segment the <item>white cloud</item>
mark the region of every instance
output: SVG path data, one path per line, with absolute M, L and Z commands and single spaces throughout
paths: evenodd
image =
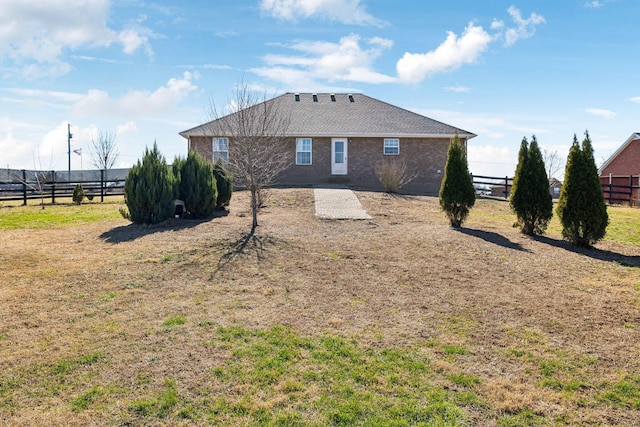
M 430 109 L 426 110 L 415 110 L 416 113 L 447 123 L 451 124 L 476 134 L 484 138 L 488 138 L 496 140 L 504 140 L 505 137 L 514 138 L 518 144 L 523 136 L 538 135 L 548 134 L 550 131 L 546 128 L 530 126 L 530 123 L 534 122 L 547 123 L 550 121 L 547 117 L 509 116 L 486 113 L 474 113 L 444 110 Z M 515 140 L 509 139 L 504 143 L 511 143 Z
M 475 175 L 486 176 L 494 176 L 498 177 L 513 176 L 517 163 L 517 152 L 513 152 L 509 147 L 493 145 L 477 145 L 472 138 L 468 144 L 468 159 L 470 172 Z
M 38 169 L 49 170 L 59 168 L 59 169 L 66 168 L 68 164 L 67 157 L 67 130 L 68 132 L 67 121 L 58 124 L 55 128 L 50 130 L 43 136 L 39 146 L 35 149 L 33 154 L 34 158 L 34 167 Z M 73 129 L 73 139 L 74 143 L 79 139 L 78 129 Z
M 234 37 L 238 36 L 238 35 L 237 31 L 233 30 L 220 30 L 215 33 L 215 36 L 221 38 L 227 38 Z
M 405 53 L 397 63 L 396 67 L 400 80 L 406 83 L 417 83 L 427 77 L 436 73 L 455 69 L 464 64 L 475 62 L 482 52 L 486 50 L 493 39 L 483 28 L 470 23 L 460 37 L 449 30 L 446 40 L 434 50 L 423 54 Z
M 261 10 L 278 19 L 295 22 L 301 19 L 307 19 L 316 16 L 320 18 L 347 24 L 383 26 L 385 23 L 369 14 L 359 0 L 261 0 L 260 5 Z
M 139 129 L 136 123 L 132 121 L 128 121 L 122 125 L 118 125 L 116 130 L 116 134 L 119 135 L 130 133 L 135 133 L 139 131 Z
M 29 149 L 27 146 L 18 144 L 12 131 L 8 131 L 5 135 L 0 135 L 0 150 L 3 154 L 3 164 L 0 165 L 0 168 L 12 168 L 12 163 L 15 163 L 15 160 L 28 157 Z M 14 165 L 13 168 L 15 169 L 19 168 Z
M 43 78 L 51 78 L 65 75 L 69 73 L 72 69 L 71 65 L 65 62 L 55 60 L 47 64 L 37 64 L 35 63 L 24 65 L 21 71 L 22 76 L 26 79 L 33 80 Z
M 118 34 L 118 39 L 123 47 L 123 51 L 127 54 L 132 54 L 136 52 L 140 47 L 144 48 L 148 55 L 152 55 L 152 51 L 149 42 L 149 37 L 144 33 L 147 31 L 142 31 L 133 28 L 129 28 L 122 31 Z
M 198 89 L 194 82 L 197 78 L 196 74 L 185 72 L 181 78 L 172 78 L 166 84 L 153 92 L 145 91 L 132 91 L 119 98 L 112 98 L 107 92 L 96 89 L 90 90 L 74 103 L 72 110 L 74 114 L 80 117 L 106 115 L 120 117 L 151 117 L 165 115 L 175 110 L 178 104 L 191 92 Z
M 529 38 L 535 34 L 536 26 L 546 22 L 545 18 L 541 15 L 533 13 L 526 19 L 522 18 L 520 10 L 513 6 L 508 8 L 508 12 L 514 22 L 518 26 L 515 28 L 507 28 L 504 34 L 506 46 L 511 46 L 519 40 Z
M 310 88 L 319 86 L 315 82 L 319 79 L 331 81 L 346 81 L 376 84 L 394 82 L 396 78 L 372 70 L 373 62 L 382 54 L 383 50 L 390 48 L 394 42 L 377 37 L 366 41 L 368 48 L 361 48 L 360 43 L 360 36 L 352 34 L 340 39 L 339 43 L 334 43 L 322 41 L 300 41 L 288 47 L 302 55 L 267 55 L 262 58 L 267 66 L 250 70 L 261 76 L 285 83 L 289 87 L 305 87 Z
M 26 98 L 31 98 L 49 100 L 64 102 L 73 102 L 78 100 L 81 98 L 81 94 L 74 93 L 70 92 L 65 92 L 45 90 L 39 90 L 23 88 L 10 88 L 5 90 L 10 93 L 16 95 Z
M 463 86 L 457 85 L 456 86 L 452 86 L 444 87 L 443 90 L 447 92 L 463 93 L 467 93 L 471 92 L 471 88 Z
M 599 117 L 606 119 L 612 119 L 616 117 L 617 113 L 614 112 L 610 110 L 593 108 L 587 108 L 585 111 L 590 114 Z
M 638 97 L 633 97 L 629 99 L 632 102 L 636 103 L 640 103 L 640 96 L 636 96 Z
M 543 16 L 533 13 L 526 19 L 522 18 L 521 11 L 512 6 L 507 11 L 517 27 L 507 27 L 503 21 L 494 19 L 489 27 L 495 32 L 490 34 L 484 30 L 482 26 L 476 25 L 471 21 L 460 37 L 452 31 L 448 31 L 446 40 L 435 49 L 426 53 L 412 53 L 406 52 L 396 65 L 398 76 L 402 82 L 415 84 L 434 74 L 456 69 L 463 65 L 476 62 L 483 52 L 487 50 L 491 43 L 503 37 L 505 41 L 505 46 L 511 46 L 519 40 L 533 36 L 537 25 L 546 22 Z
M 2 154 L 2 163 L 0 167 L 4 168 L 19 169 L 33 169 L 41 166 L 45 169 L 50 169 L 51 159 L 50 151 L 46 153 L 38 149 L 41 143 L 40 132 L 47 128 L 37 124 L 17 121 L 8 117 L 0 117 L 0 151 Z M 67 141 L 65 135 L 63 141 Z
M 492 21 L 491 28 L 493 30 L 502 30 L 504 27 L 505 26 L 504 21 L 503 21 L 495 19 Z
M 607 4 L 618 0 L 590 0 L 583 3 L 582 6 L 586 8 L 597 9 L 604 7 Z
M 137 24 L 119 31 L 110 28 L 108 24 L 110 4 L 110 0 L 50 0 L 35 2 L 4 2 L 0 10 L 0 58 L 9 58 L 25 77 L 36 78 L 66 74 L 72 69 L 63 59 L 64 51 L 86 47 L 107 47 L 114 43 L 121 44 L 125 53 L 132 54 L 143 47 L 149 55 L 152 51 L 148 39 L 154 35 L 150 30 Z

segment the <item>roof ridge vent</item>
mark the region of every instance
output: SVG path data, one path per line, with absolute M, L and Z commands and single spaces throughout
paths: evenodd
M 296 103 L 297 102 L 301 101 L 300 100 L 300 95 L 299 93 L 295 93 L 294 95 Z
M 317 103 L 318 101 L 318 97 L 317 93 L 313 93 L 312 95 L 313 99 L 314 100 L 312 101 Z
M 330 93 L 330 97 L 332 102 L 336 102 L 336 95 L 332 93 L 331 95 Z
M 349 101 L 352 103 L 355 102 L 354 99 L 353 94 L 348 94 Z

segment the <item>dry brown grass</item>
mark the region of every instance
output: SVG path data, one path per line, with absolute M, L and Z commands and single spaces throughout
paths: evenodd
M 329 221 L 315 219 L 311 189 L 281 189 L 272 191 L 255 237 L 246 237 L 252 222 L 246 193 L 235 192 L 228 215 L 204 222 L 175 221 L 156 227 L 138 227 L 119 219 L 60 229 L 0 231 L 3 247 L 0 257 L 0 377 L 6 385 L 0 384 L 0 421 L 14 425 L 53 424 L 87 425 L 120 422 L 129 402 L 164 390 L 166 378 L 176 379 L 181 396 L 197 396 L 205 387 L 211 395 L 242 393 L 240 389 L 229 390 L 211 378 L 210 371 L 229 357 L 228 351 L 209 345 L 217 326 L 238 325 L 255 330 L 283 324 L 302 336 L 336 334 L 355 339 L 363 348 L 418 347 L 429 354 L 435 370 L 445 376 L 462 371 L 479 377 L 478 393 L 488 406 L 474 417 L 476 425 L 494 425 L 499 417 L 528 409 L 535 414 L 570 425 L 637 425 L 640 421 L 638 410 L 604 402 L 599 396 L 612 385 L 640 371 L 640 269 L 624 265 L 639 261 L 640 248 L 603 241 L 596 249 L 576 252 L 558 240 L 559 236 L 531 240 L 510 226 L 507 203 L 480 200 L 461 232 L 450 228 L 435 198 L 392 196 L 380 193 L 357 193 L 372 221 Z M 58 379 L 29 383 L 31 377 L 41 377 L 63 361 L 72 361 L 91 353 L 100 354 L 93 366 L 76 363 L 73 383 Z M 95 384 L 101 384 L 119 404 L 98 404 L 74 413 L 68 403 Z M 263 405 L 282 405 L 286 397 L 277 395 Z M 183 325 L 166 322 L 178 315 L 186 320 Z M 6 386 L 12 378 L 21 382 L 19 387 Z M 576 389 L 562 386 L 574 381 Z

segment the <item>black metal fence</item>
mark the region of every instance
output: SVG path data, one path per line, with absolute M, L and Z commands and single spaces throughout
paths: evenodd
M 603 192 L 603 196 L 609 205 L 618 204 L 627 204 L 630 206 L 638 206 L 640 197 L 640 176 L 636 175 L 622 176 L 624 175 L 610 175 L 608 176 L 601 176 L 600 181 Z
M 513 182 L 513 178 L 507 176 L 503 177 L 498 177 L 475 175 L 472 174 L 473 182 L 477 192 L 482 195 L 489 196 L 508 198 L 510 193 Z
M 621 204 L 632 206 L 640 206 L 640 175 L 612 175 L 599 177 L 605 201 L 610 205 Z M 513 178 L 507 177 L 494 177 L 488 176 L 472 175 L 474 185 L 478 193 L 483 195 L 496 197 L 509 198 L 513 182 Z
M 76 171 L 45 171 L 6 169 L 0 169 L 0 201 L 21 201 L 25 206 L 30 199 L 45 199 L 55 205 L 57 199 L 65 197 L 71 197 L 76 184 L 81 184 L 86 196 L 91 199 L 98 197 L 102 203 L 106 196 L 124 195 L 124 183 L 129 169 L 88 170 Z

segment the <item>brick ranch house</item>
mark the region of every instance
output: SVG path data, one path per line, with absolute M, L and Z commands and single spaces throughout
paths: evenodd
M 401 191 L 411 193 L 438 194 L 447 156 L 448 145 L 457 132 L 461 141 L 466 145 L 468 140 L 477 135 L 361 94 L 287 93 L 264 102 L 274 103 L 278 114 L 287 114 L 288 124 L 283 141 L 291 149 L 292 164 L 282 173 L 278 185 L 295 186 L 320 185 L 330 183 L 343 183 L 358 188 L 378 190 L 382 188 L 375 174 L 375 165 L 386 160 L 396 159 L 406 162 L 408 169 L 417 172 L 416 178 Z M 188 141 L 188 150 L 194 150 L 211 161 L 228 156 L 228 146 L 233 143 L 233 135 L 215 135 L 215 129 L 219 128 L 215 120 L 179 133 Z M 226 116 L 216 120 L 224 120 Z
M 640 197 L 638 193 L 638 188 L 634 188 L 629 194 L 621 194 L 629 190 L 621 188 L 612 187 L 612 194 L 609 194 L 609 185 L 618 186 L 629 186 L 638 187 L 640 176 L 640 133 L 633 133 L 616 151 L 613 155 L 602 164 L 599 170 L 600 181 L 603 186 L 604 198 L 612 203 L 621 202 L 627 202 L 632 205 L 638 205 Z

